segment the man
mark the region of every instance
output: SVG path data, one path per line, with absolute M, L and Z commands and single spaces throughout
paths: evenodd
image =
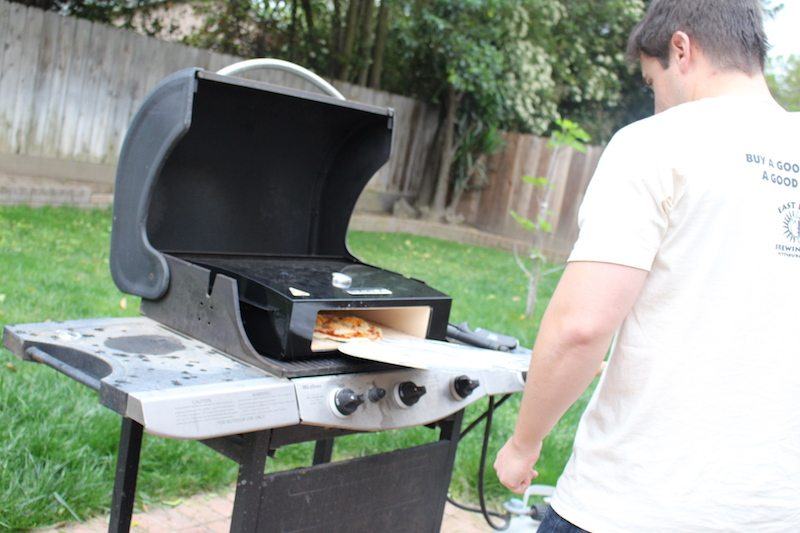
M 741 531 L 800 531 L 800 328 L 796 317 L 800 293 L 800 117 L 782 110 L 771 97 L 762 74 L 767 47 L 759 0 L 653 0 L 645 17 L 632 33 L 628 51 L 641 61 L 644 80 L 654 91 L 656 115 L 622 129 L 608 144 L 580 210 L 580 235 L 541 325 L 514 434 L 498 454 L 495 467 L 502 484 L 521 493 L 537 474 L 533 469 L 548 431 L 588 386 L 615 333 L 609 364 L 579 424 L 572 452 L 540 531 L 644 532 Z

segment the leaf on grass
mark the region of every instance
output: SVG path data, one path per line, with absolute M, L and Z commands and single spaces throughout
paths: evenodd
M 6 299 L 6 294 L 0 294 L 0 304 L 4 303 Z
M 179 498 L 180 499 L 171 500 L 167 501 L 163 501 L 164 504 L 169 506 L 172 507 L 176 507 L 184 502 L 183 501 L 183 500 Z
M 62 496 L 58 493 L 54 491 L 53 495 L 60 505 L 69 512 L 76 521 L 81 521 L 81 519 L 74 510 L 70 507 Z
M 122 310 L 126 310 L 127 308 L 127 299 L 126 297 L 122 297 L 119 302 L 119 306 Z
M 16 372 L 17 370 L 16 366 L 11 362 L 7 362 L 6 365 L 5 365 L 8 370 L 12 372 Z

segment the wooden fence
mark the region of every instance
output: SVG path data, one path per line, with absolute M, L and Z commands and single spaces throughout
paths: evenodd
M 163 41 L 109 26 L 0 0 L 0 153 L 51 160 L 73 161 L 105 166 L 110 170 L 105 175 L 110 179 L 128 124 L 143 98 L 160 79 L 179 69 L 196 66 L 211 70 L 217 70 L 242 58 Z M 437 109 L 414 99 L 334 81 L 335 85 L 348 99 L 396 109 L 393 160 L 382 169 L 369 184 L 370 191 L 387 194 L 387 203 L 400 196 L 415 197 L 428 164 L 438 119 Z M 247 76 L 272 83 L 307 90 L 317 90 L 302 79 L 279 71 L 260 71 Z
M 546 219 L 552 226 L 552 232 L 543 236 L 543 246 L 546 253 L 552 260 L 564 260 L 569 253 L 578 235 L 577 212 L 588 184 L 602 152 L 602 147 L 589 146 L 585 154 L 569 148 L 555 149 L 549 145 L 548 139 L 520 133 L 505 133 L 505 147 L 488 159 L 488 173 L 490 177 L 486 186 L 477 190 L 465 192 L 458 206 L 458 213 L 462 215 L 467 223 L 484 231 L 513 238 L 522 242 L 529 242 L 533 240 L 530 232 L 522 228 L 510 215 L 511 210 L 534 221 L 539 219 L 542 195 L 547 195 Z M 536 187 L 521 178 L 526 175 L 536 177 L 548 177 L 548 187 Z
M 53 163 L 50 167 L 67 171 L 58 177 L 82 178 L 92 173 L 95 179 L 111 182 L 120 146 L 133 114 L 150 89 L 165 75 L 192 65 L 215 71 L 241 58 L 154 39 L 128 31 L 0 0 L 0 163 L 11 159 Z M 548 176 L 553 187 L 548 208 L 554 231 L 547 239 L 546 247 L 553 258 L 566 256 L 577 234 L 577 208 L 602 149 L 592 147 L 586 155 L 569 150 L 559 150 L 552 165 L 553 152 L 546 140 L 529 135 L 509 133 L 503 150 L 489 158 L 489 181 L 484 189 L 465 193 L 457 209 L 472 226 L 497 235 L 530 241 L 530 234 L 520 229 L 509 215 L 510 209 L 536 219 L 541 191 L 522 181 L 521 175 Z M 438 118 L 437 109 L 414 99 L 335 81 L 332 82 L 348 99 L 396 109 L 392 160 L 374 176 L 359 204 L 360 210 L 387 211 L 396 199 L 404 196 L 413 202 L 425 179 L 434 179 L 438 155 L 433 148 Z M 251 77 L 272 83 L 307 90 L 316 90 L 301 79 L 278 71 L 259 71 Z

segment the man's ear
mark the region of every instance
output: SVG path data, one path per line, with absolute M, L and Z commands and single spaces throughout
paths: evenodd
M 688 70 L 693 57 L 693 51 L 690 37 L 684 32 L 678 31 L 673 34 L 670 40 L 670 62 L 674 61 L 680 70 L 681 73 L 686 73 Z

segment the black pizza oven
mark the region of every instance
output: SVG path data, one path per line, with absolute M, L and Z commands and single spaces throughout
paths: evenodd
M 406 335 L 445 340 L 452 299 L 419 281 L 359 262 L 347 249 L 346 233 L 355 202 L 371 177 L 390 158 L 393 110 L 188 68 L 165 79 L 149 96 L 133 120 L 120 155 L 116 182 L 110 263 L 113 279 L 122 291 L 143 297 L 142 312 L 172 329 L 202 341 L 240 359 L 280 375 L 293 376 L 365 370 L 376 366 L 342 356 L 328 343 L 315 343 L 312 334 L 319 311 L 344 312 L 366 318 Z

